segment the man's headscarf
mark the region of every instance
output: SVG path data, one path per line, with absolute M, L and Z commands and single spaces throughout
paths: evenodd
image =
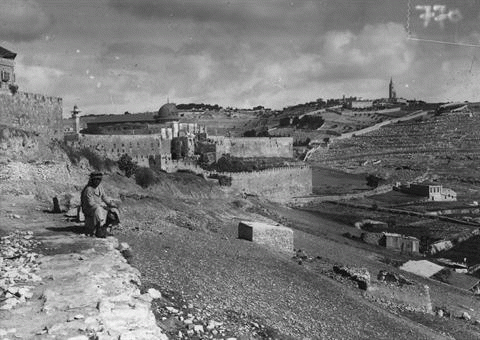
M 99 172 L 92 172 L 90 175 L 90 179 L 102 179 L 103 175 L 103 173 Z

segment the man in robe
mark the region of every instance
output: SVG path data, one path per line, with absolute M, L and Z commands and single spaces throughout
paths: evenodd
M 90 236 L 94 236 L 95 232 L 105 225 L 107 216 L 108 209 L 117 208 L 110 198 L 106 196 L 105 192 L 101 183 L 103 175 L 101 172 L 94 172 L 90 174 L 89 182 L 82 191 L 81 196 L 81 204 L 82 210 L 85 216 L 85 224 L 86 234 Z

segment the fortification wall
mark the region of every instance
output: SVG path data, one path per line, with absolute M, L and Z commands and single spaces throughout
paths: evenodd
M 312 193 L 312 172 L 311 168 L 307 166 L 295 167 L 277 168 L 254 172 L 232 173 L 219 173 L 219 175 L 228 176 L 232 178 L 232 184 L 229 189 L 235 191 L 268 198 L 274 201 L 284 202 L 290 200 L 292 196 L 308 195 Z
M 127 154 L 141 166 L 149 166 L 149 158 L 165 154 L 170 154 L 171 144 L 171 140 L 166 140 L 161 138 L 161 135 L 80 135 L 75 147 L 88 147 L 113 160 L 118 160 L 122 154 Z
M 234 157 L 244 158 L 249 157 L 276 157 L 293 158 L 293 137 L 270 137 L 234 138 L 219 136 L 210 136 L 208 137 L 216 142 L 216 149 L 217 159 L 221 157 L 224 154 L 229 154 Z
M 54 97 L 50 97 L 38 94 L 18 92 L 14 95 L 6 91 L 0 93 L 0 124 L 11 126 L 25 130 L 38 133 L 41 137 L 50 138 L 60 138 L 63 134 L 63 126 L 62 119 L 63 107 L 62 98 Z

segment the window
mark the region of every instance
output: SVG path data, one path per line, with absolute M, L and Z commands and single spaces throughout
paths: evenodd
M 10 73 L 6 71 L 1 71 L 1 80 L 4 82 L 8 82 L 10 79 Z

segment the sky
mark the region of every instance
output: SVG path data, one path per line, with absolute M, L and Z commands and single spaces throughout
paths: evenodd
M 132 112 L 155 111 L 168 101 L 176 103 L 204 103 L 243 108 L 261 105 L 274 109 L 316 100 L 352 96 L 368 99 L 388 97 L 388 82 L 392 76 L 399 97 L 432 101 L 480 101 L 480 0 L 474 0 L 238 0 L 0 0 L 0 45 L 17 53 L 16 76 L 20 91 L 39 93 L 63 98 L 64 116 L 68 116 L 74 105 L 78 105 L 83 114 L 120 114 L 126 111 Z

